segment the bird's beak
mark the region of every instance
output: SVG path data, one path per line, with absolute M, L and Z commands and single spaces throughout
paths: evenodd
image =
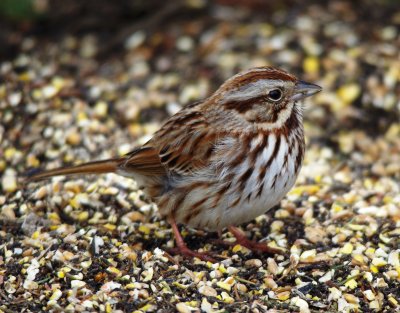
M 300 100 L 313 95 L 321 91 L 322 89 L 321 87 L 315 84 L 310 83 L 302 81 L 298 81 L 296 84 L 294 92 L 292 98 L 295 101 Z

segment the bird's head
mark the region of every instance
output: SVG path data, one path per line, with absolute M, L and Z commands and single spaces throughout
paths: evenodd
M 240 73 L 227 80 L 214 94 L 211 98 L 214 104 L 225 110 L 236 112 L 241 118 L 250 123 L 255 123 L 263 128 L 272 129 L 282 126 L 285 121 L 294 113 L 301 114 L 301 110 L 298 109 L 297 101 L 315 94 L 323 89 L 317 85 L 305 82 L 298 79 L 294 76 L 282 70 L 270 67 L 258 67 Z

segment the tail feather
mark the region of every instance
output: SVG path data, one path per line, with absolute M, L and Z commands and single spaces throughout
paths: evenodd
M 55 176 L 66 175 L 89 174 L 97 174 L 115 172 L 118 168 L 121 162 L 121 159 L 110 159 L 104 160 L 91 162 L 75 166 L 58 168 L 50 170 L 39 172 L 31 173 L 27 173 L 25 182 L 36 181 L 49 178 Z

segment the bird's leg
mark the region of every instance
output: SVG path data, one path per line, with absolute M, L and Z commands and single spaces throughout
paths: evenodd
M 174 235 L 176 244 L 177 247 L 171 251 L 175 254 L 180 254 L 186 257 L 190 257 L 191 258 L 196 257 L 204 261 L 216 262 L 216 260 L 211 257 L 206 253 L 197 252 L 190 249 L 189 249 L 184 241 L 176 223 L 175 219 L 171 216 L 168 218 L 168 222 L 171 224 L 173 231 Z
M 281 249 L 270 247 L 266 244 L 265 243 L 261 243 L 251 240 L 248 239 L 242 231 L 238 228 L 233 226 L 229 226 L 228 228 L 229 230 L 233 235 L 236 239 L 235 245 L 236 244 L 240 244 L 240 245 L 249 249 L 256 252 L 260 252 L 274 254 L 284 254 L 284 251 Z

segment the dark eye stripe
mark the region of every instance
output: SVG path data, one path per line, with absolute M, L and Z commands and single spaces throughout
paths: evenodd
M 248 111 L 253 109 L 253 105 L 258 104 L 259 104 L 266 101 L 266 98 L 264 94 L 263 96 L 259 96 L 254 98 L 247 99 L 249 100 L 232 101 L 225 103 L 224 106 L 225 108 L 231 110 L 235 110 L 240 113 L 244 113 Z

